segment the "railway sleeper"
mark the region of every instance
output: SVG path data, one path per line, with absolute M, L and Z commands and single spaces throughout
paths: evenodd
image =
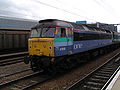
M 99 70 L 106 71 L 113 71 L 117 68 L 103 68 Z
M 91 81 L 87 81 L 85 84 L 87 85 L 96 86 L 100 87 L 104 85 L 104 83 Z
M 110 78 L 107 76 L 106 76 L 94 75 L 93 78 L 105 79 L 105 80 Z
M 106 69 L 107 71 L 107 69 L 112 70 L 117 68 L 115 67 L 111 67 L 105 66 L 107 67 L 103 67 L 102 69 Z
M 91 78 L 88 80 L 92 81 L 101 82 L 106 82 L 106 80 L 95 78 Z
M 110 76 L 113 74 L 106 74 L 100 73 L 96 73 L 93 75 L 105 76 L 109 77 Z
M 112 71 L 98 71 L 98 73 L 105 74 L 112 74 L 113 72 L 114 71 L 110 72 Z
M 79 89 L 82 90 L 100 90 L 101 88 L 89 85 L 85 85 L 84 84 L 83 89 Z
M 102 72 L 112 72 L 116 69 L 113 70 L 101 69 Z

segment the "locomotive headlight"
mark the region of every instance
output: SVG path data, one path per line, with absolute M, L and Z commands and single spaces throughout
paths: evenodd
M 52 47 L 52 46 L 50 46 L 49 48 L 51 51 Z
M 43 53 L 41 52 L 38 53 L 41 55 L 43 55 Z

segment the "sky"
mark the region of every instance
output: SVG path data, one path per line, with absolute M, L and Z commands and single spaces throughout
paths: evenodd
M 112 24 L 120 24 L 120 10 L 119 12 L 120 6 L 120 0 L 0 0 L 0 16 L 14 17 L 19 18 L 30 19 L 34 20 L 51 19 L 57 19 L 69 21 L 73 22 L 78 21 L 83 21 L 85 20 L 89 22 L 89 23 L 93 23 L 98 22 Z M 117 28 L 120 29 L 120 26 Z

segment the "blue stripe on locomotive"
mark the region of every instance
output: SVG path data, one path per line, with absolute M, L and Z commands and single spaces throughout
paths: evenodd
M 110 39 L 101 39 L 97 40 L 91 40 L 77 41 L 73 41 L 73 45 L 69 45 L 69 46 L 62 43 L 66 43 L 64 42 L 60 42 L 55 45 L 55 56 L 69 55 L 68 54 L 68 52 L 71 51 L 72 53 L 73 54 L 86 51 L 93 49 L 98 48 L 112 44 L 112 40 Z
M 54 47 L 55 51 L 55 56 L 58 56 L 67 55 L 69 50 L 71 50 L 73 46 L 73 42 L 69 41 L 71 42 L 59 42 L 55 43 L 55 49 Z
M 92 40 L 78 41 L 74 41 L 73 44 L 74 42 L 73 47 L 73 53 L 77 53 L 90 50 L 93 49 L 98 48 L 112 44 L 112 39 L 101 39 L 97 40 Z
M 59 47 L 55 47 L 55 56 L 60 56 L 67 55 L 67 53 L 68 49 L 67 51 L 68 46 L 57 46 Z

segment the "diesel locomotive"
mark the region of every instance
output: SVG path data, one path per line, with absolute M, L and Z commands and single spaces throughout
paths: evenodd
M 42 70 L 40 69 L 47 70 L 51 70 L 55 69 L 59 67 L 63 67 L 68 66 L 68 63 L 78 62 L 80 61 L 79 57 L 82 51 L 83 52 L 84 52 L 107 46 L 112 44 L 112 43 L 117 41 L 117 37 L 114 41 L 114 38 L 112 38 L 118 36 L 117 35 L 114 31 L 114 33 L 112 31 L 98 28 L 96 27 L 92 27 L 85 25 L 75 23 L 71 22 L 64 21 L 55 19 L 45 19 L 47 20 L 43 20 L 39 21 L 39 23 L 31 29 L 31 33 L 29 38 L 28 41 L 28 45 L 29 55 L 24 61 L 27 65 L 30 61 L 31 68 L 34 70 Z M 77 58 L 75 59 L 74 57 L 76 54 Z M 115 34 L 116 36 L 112 36 Z

